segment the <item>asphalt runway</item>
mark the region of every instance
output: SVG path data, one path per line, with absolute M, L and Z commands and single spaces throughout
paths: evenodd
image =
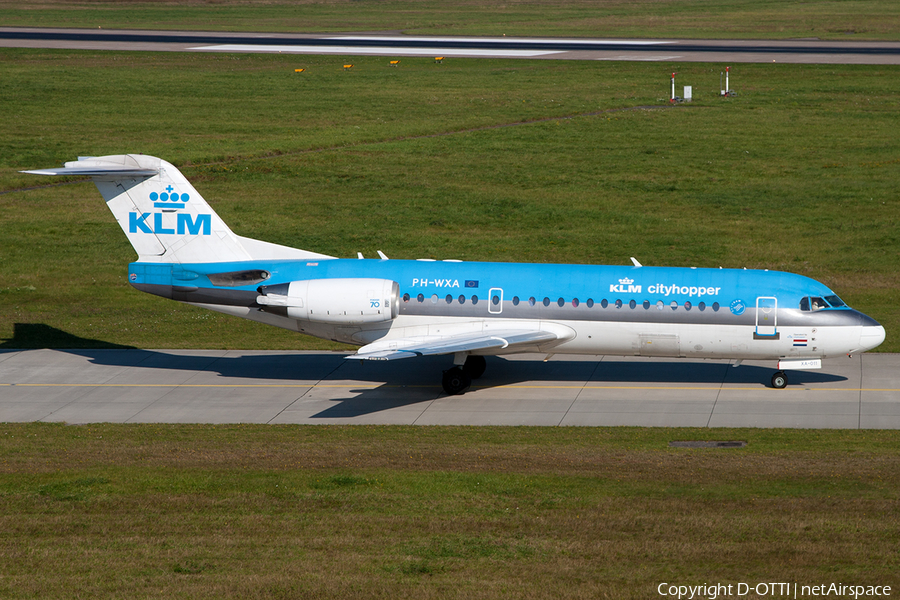
M 729 361 L 700 361 L 628 357 L 556 356 L 544 363 L 542 354 L 489 357 L 487 373 L 463 396 L 445 396 L 439 382 L 441 371 L 450 366 L 448 357 L 419 358 L 390 362 L 345 360 L 344 353 L 186 350 L 14 350 L 0 351 L 0 422 L 234 423 L 603 426 L 834 428 L 900 428 L 900 354 L 865 354 L 845 359 L 826 360 L 821 371 L 789 372 L 790 385 L 781 391 L 767 387 L 774 365 L 748 361 L 734 368 Z
M 387 34 L 382 35 L 364 34 L 322 35 L 277 33 L 120 30 L 0 27 L 0 47 L 17 47 L 139 51 L 326 54 L 353 55 L 526 58 L 583 60 L 752 63 L 771 62 L 821 64 L 900 64 L 900 42 L 843 42 L 812 40 L 706 40 L 593 39 L 452 37 L 422 37 Z

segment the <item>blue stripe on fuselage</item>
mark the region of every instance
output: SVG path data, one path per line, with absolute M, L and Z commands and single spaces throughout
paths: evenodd
M 718 304 L 727 308 L 737 301 L 749 307 L 755 306 L 757 296 L 775 296 L 780 307 L 798 307 L 803 296 L 828 296 L 834 293 L 823 284 L 804 276 L 784 272 L 754 270 L 517 263 L 458 262 L 393 260 L 322 259 L 317 261 L 256 261 L 177 265 L 154 265 L 157 280 L 139 282 L 178 285 L 178 281 L 164 281 L 166 266 L 178 272 L 188 271 L 200 275 L 191 285 L 214 288 L 206 274 L 265 268 L 272 276 L 263 284 L 270 285 L 308 279 L 349 278 L 380 278 L 398 281 L 401 295 L 477 295 L 486 301 L 490 288 L 501 288 L 505 302 L 516 296 L 524 301 L 533 296 L 540 302 L 546 297 L 555 303 L 561 298 L 567 303 L 577 298 L 580 302 L 608 300 L 664 302 Z M 256 284 L 230 289 L 256 290 Z

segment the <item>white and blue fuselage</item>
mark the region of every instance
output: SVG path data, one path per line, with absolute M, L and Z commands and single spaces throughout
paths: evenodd
M 324 338 L 352 344 L 403 348 L 402 340 L 436 336 L 442 339 L 463 332 L 536 328 L 559 333 L 556 339 L 537 342 L 528 350 L 540 352 L 746 359 L 828 358 L 866 350 L 883 341 L 883 329 L 873 319 L 844 305 L 827 286 L 803 276 L 778 271 L 436 261 L 330 259 L 274 262 L 188 265 L 131 264 L 131 283 L 140 290 Z M 373 279 L 398 282 L 396 296 L 377 299 L 394 318 L 369 322 L 326 322 L 289 317 L 283 307 L 259 304 L 260 290 L 269 291 L 275 285 L 304 280 L 348 280 Z M 211 273 L 256 271 L 268 273 L 266 280 L 235 286 L 214 285 L 207 276 Z M 479 354 L 503 354 L 506 348 L 479 350 Z
M 49 175 L 78 174 L 92 177 L 140 258 L 129 266 L 129 283 L 142 291 L 310 335 L 361 346 L 352 359 L 390 360 L 437 354 L 452 355 L 456 367 L 444 373 L 443 385 L 447 393 L 461 393 L 484 369 L 484 356 L 523 352 L 778 360 L 779 368 L 771 383 L 780 388 L 788 383 L 782 369 L 819 368 L 824 358 L 861 352 L 878 346 L 884 339 L 884 329 L 871 318 L 847 306 L 824 284 L 800 275 L 776 271 L 655 267 L 552 264 L 529 264 L 421 260 L 342 259 L 236 236 L 174 166 L 157 158 L 138 155 L 121 155 L 72 161 L 61 168 L 30 172 Z

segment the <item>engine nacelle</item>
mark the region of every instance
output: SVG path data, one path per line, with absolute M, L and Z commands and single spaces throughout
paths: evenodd
M 329 324 L 344 325 L 385 322 L 394 319 L 399 313 L 399 284 L 391 280 L 368 278 L 320 279 L 295 281 L 285 284 L 260 287 L 257 302 L 266 311 L 297 319 Z

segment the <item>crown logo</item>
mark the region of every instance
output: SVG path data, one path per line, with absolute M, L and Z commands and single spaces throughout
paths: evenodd
M 619 279 L 618 281 L 620 284 L 625 285 L 629 285 L 634 283 L 634 280 L 626 277 L 627 278 Z
M 177 209 L 185 207 L 185 202 L 189 201 L 190 197 L 188 193 L 181 193 L 173 192 L 174 188 L 169 184 L 162 193 L 152 192 L 149 195 L 150 200 L 154 202 L 154 207 L 159 208 Z

